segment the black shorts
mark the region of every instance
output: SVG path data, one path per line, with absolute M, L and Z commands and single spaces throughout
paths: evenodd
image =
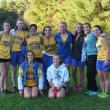
M 43 62 L 42 58 L 35 58 L 35 61 L 40 63 L 44 63 Z
M 24 86 L 24 88 L 27 87 L 29 88 L 38 87 L 37 85 L 33 86 L 32 87 L 30 86 Z
M 10 62 L 10 59 L 4 59 L 0 58 L 0 63 L 6 62 Z

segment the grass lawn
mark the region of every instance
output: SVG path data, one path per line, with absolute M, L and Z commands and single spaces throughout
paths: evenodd
M 72 80 L 70 84 L 70 89 L 68 94 L 67 94 L 65 98 L 59 99 L 50 99 L 47 97 L 47 93 L 46 92 L 45 96 L 40 96 L 36 98 L 30 99 L 24 99 L 24 98 L 19 96 L 17 93 L 15 94 L 1 95 L 0 93 L 0 110 L 110 110 L 110 97 L 105 99 L 101 99 L 96 96 L 90 96 L 86 95 L 86 90 L 79 92 L 73 92 L 72 89 L 72 82 L 73 84 Z M 9 89 L 11 86 L 11 77 L 9 74 Z M 85 79 L 85 88 L 86 86 L 86 77 Z

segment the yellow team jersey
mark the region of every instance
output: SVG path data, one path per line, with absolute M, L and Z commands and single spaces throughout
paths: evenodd
M 20 32 L 16 31 L 14 37 L 13 41 L 12 50 L 13 52 L 20 51 L 21 51 L 21 46 L 24 41 L 25 37 L 26 39 L 27 34 L 28 33 L 24 31 Z
M 37 83 L 35 79 L 34 74 L 33 66 L 30 66 L 27 68 L 26 81 L 25 85 L 29 87 L 31 87 L 36 86 L 36 82 Z
M 9 33 L 8 40 L 4 34 L 2 34 L 0 38 L 0 58 L 5 59 L 10 59 L 10 51 L 12 44 L 13 38 Z
M 51 55 L 54 55 L 56 52 L 56 44 L 55 39 L 52 35 L 50 38 L 46 38 L 44 35 L 43 40 L 43 44 L 45 52 Z
M 62 36 L 61 37 L 61 38 L 63 42 L 64 45 L 67 39 L 68 35 L 67 34 Z
M 106 57 L 107 49 L 102 42 L 103 41 L 99 38 L 96 44 L 97 49 L 98 51 L 97 60 L 106 60 Z M 110 60 L 110 56 L 109 55 L 108 60 Z
M 27 38 L 26 42 L 27 40 L 27 46 L 28 50 L 30 50 L 34 52 L 35 58 L 40 58 L 42 55 L 41 42 L 41 37 L 37 36 L 29 36 L 29 38 Z

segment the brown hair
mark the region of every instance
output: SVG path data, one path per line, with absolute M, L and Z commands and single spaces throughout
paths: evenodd
M 35 60 L 35 56 L 33 51 L 29 50 L 28 52 L 27 50 L 26 58 L 26 62 L 28 60 L 27 55 L 28 53 L 32 53 L 33 55 L 33 62 Z
M 90 23 L 86 22 L 86 24 L 85 22 L 83 26 L 86 25 L 88 25 L 91 29 L 91 27 Z
M 61 56 L 57 54 L 56 54 L 52 57 L 57 56 L 58 56 L 60 60 L 60 66 L 63 62 L 63 60 L 62 56 Z
M 51 26 L 48 25 L 43 28 L 42 35 L 45 35 L 45 29 L 47 28 L 51 29 L 49 30 L 52 31 Z
M 103 32 L 103 31 L 101 27 L 102 26 L 96 25 L 93 27 L 96 28 L 94 27 L 98 28 L 101 32 L 102 34 Z

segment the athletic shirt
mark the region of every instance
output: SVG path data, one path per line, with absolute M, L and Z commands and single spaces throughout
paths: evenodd
M 27 33 L 28 32 L 22 31 L 20 32 L 16 31 L 14 37 L 13 41 L 12 50 L 14 52 L 21 51 L 21 45 L 23 44 L 25 37 L 26 39 Z
M 36 82 L 37 83 L 35 79 L 34 74 L 33 66 L 29 66 L 27 69 L 26 80 L 25 86 L 31 87 L 36 86 Z
M 13 37 L 9 34 L 8 38 L 6 38 L 6 37 L 3 33 L 0 38 L 0 58 L 3 59 L 10 59 L 10 51 L 12 44 Z
M 65 44 L 68 36 L 67 34 L 62 36 L 61 37 L 62 42 L 63 40 L 63 44 Z
M 107 49 L 102 42 L 100 38 L 99 38 L 96 44 L 96 45 L 98 52 L 97 60 L 106 60 L 106 57 Z M 110 56 L 109 54 L 108 60 L 110 60 Z
M 41 37 L 37 36 L 32 37 L 34 36 L 29 36 L 29 38 L 27 38 L 27 46 L 28 50 L 30 50 L 34 52 L 35 58 L 41 58 L 42 54 L 41 43 Z
M 96 38 L 92 32 L 90 33 L 85 37 L 86 49 L 86 54 L 89 55 L 97 55 L 96 41 Z
M 56 42 L 54 37 L 52 35 L 50 38 L 46 38 L 46 36 L 44 36 L 43 39 L 43 44 L 45 52 L 50 55 L 54 55 L 56 52 Z
M 63 36 L 65 37 L 61 36 L 61 33 L 57 33 L 55 37 L 56 42 L 57 46 L 56 52 L 59 56 L 63 57 L 67 57 L 71 55 L 71 48 L 72 38 L 73 36 L 71 32 L 67 32 L 67 37 Z

